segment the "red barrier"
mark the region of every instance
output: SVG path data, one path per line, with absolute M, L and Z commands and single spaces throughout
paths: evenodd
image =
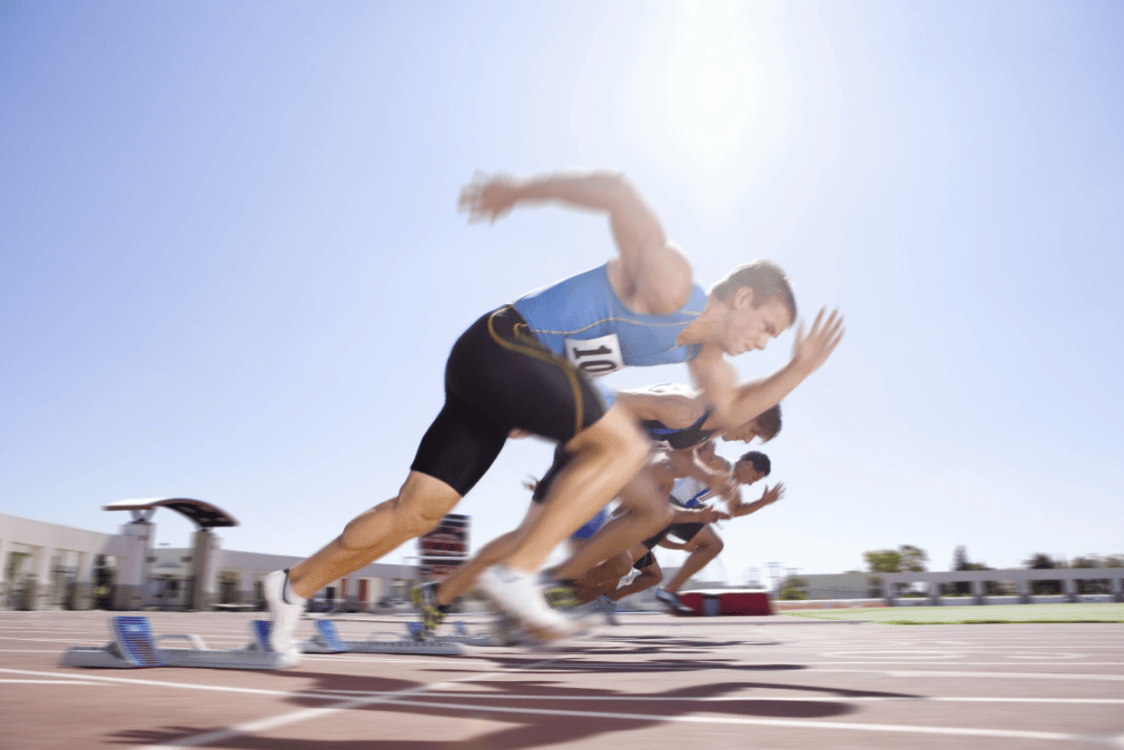
M 680 593 L 680 600 L 687 606 L 693 608 L 695 616 L 705 616 L 704 599 L 712 597 L 717 597 L 719 604 L 719 615 L 741 615 L 756 616 L 773 615 L 773 610 L 767 593 L 760 591 L 733 590 L 712 590 Z

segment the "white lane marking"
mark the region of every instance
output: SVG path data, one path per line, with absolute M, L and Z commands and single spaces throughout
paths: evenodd
M 297 692 L 278 690 L 199 684 L 95 675 L 83 675 L 80 679 L 103 682 L 209 691 L 227 692 L 285 697 L 309 697 L 327 700 L 330 696 L 314 692 Z M 0 672 L 17 674 L 59 677 L 63 673 L 0 668 Z
M 326 707 L 296 711 L 226 729 L 187 737 L 169 744 L 147 746 L 144 750 L 170 750 L 174 748 L 195 746 L 225 740 L 235 736 L 266 730 L 339 712 L 381 703 L 399 704 L 455 711 L 474 711 L 614 719 L 637 721 L 769 726 L 884 732 L 896 732 L 1019 739 L 1036 739 L 1074 742 L 1082 740 L 1081 736 L 1062 733 L 988 729 L 857 723 L 721 717 L 667 716 L 612 712 L 597 712 L 497 707 L 475 704 L 444 703 L 403 699 L 410 695 L 487 677 L 496 672 L 488 672 L 453 680 L 340 702 Z M 94 680 L 181 688 L 278 695 L 288 697 L 327 698 L 324 694 L 276 691 L 94 676 Z M 54 674 L 0 668 L 0 672 L 28 674 Z M 946 673 L 889 673 L 896 675 L 912 676 L 947 675 Z M 817 701 L 840 700 L 838 696 L 825 695 Z M 528 665 L 528 670 L 555 660 L 547 660 L 538 665 Z M 1057 675 L 1030 675 L 1049 678 Z M 1120 679 L 1124 676 L 1100 676 Z M 855 671 L 851 670 L 817 670 L 822 671 Z
M 147 746 L 140 750 L 168 750 L 172 748 L 189 747 L 221 741 L 237 736 L 263 731 L 290 724 L 322 717 L 342 711 L 365 707 L 381 703 L 394 703 L 398 698 L 431 690 L 439 690 L 447 686 L 500 674 L 495 670 L 457 679 L 426 685 L 419 685 L 379 696 L 360 698 L 341 702 L 328 706 L 291 712 L 225 729 L 187 737 L 165 744 Z M 558 660 L 553 658 L 528 665 L 524 671 L 532 671 L 536 668 Z
M 16 638 L 5 636 L 0 636 L 0 640 L 4 640 L 42 642 L 75 643 L 89 643 L 90 639 L 61 639 L 39 638 Z
M 851 664 L 855 665 L 866 664 L 872 665 L 881 664 L 897 664 L 918 663 L 924 660 L 897 659 L 895 660 L 873 660 L 847 661 L 798 661 L 801 666 L 815 667 L 821 665 L 840 665 Z M 978 665 L 983 666 L 1010 666 L 1023 665 L 1046 666 L 1040 658 L 1029 661 L 978 661 L 974 660 L 959 662 L 941 662 L 950 666 Z M 1124 662 L 1116 661 L 1075 661 L 1062 664 L 1060 663 L 1056 666 L 1122 666 Z M 782 657 L 768 661 L 773 664 L 782 663 L 786 660 Z M 930 663 L 935 663 L 935 660 L 926 660 Z
M 101 683 L 76 679 L 64 679 L 60 680 L 40 679 L 0 679 L 0 683 L 7 684 L 35 684 L 90 685 L 101 685 Z
M 1056 698 L 917 696 L 849 696 L 834 694 L 826 691 L 818 697 L 800 696 L 709 696 L 675 697 L 675 702 L 730 702 L 735 701 L 758 702 L 800 702 L 821 703 L 826 701 L 839 702 L 959 702 L 1006 703 L 1111 704 L 1124 704 L 1124 698 Z M 624 702 L 665 702 L 670 699 L 665 696 L 589 695 L 577 696 L 541 695 L 519 695 L 496 693 L 466 692 L 442 692 L 434 696 L 476 699 L 517 700 Z M 360 696 L 381 694 L 367 691 L 326 690 L 325 693 Z
M 476 704 L 451 704 L 398 698 L 386 701 L 392 705 L 400 705 L 460 711 L 475 711 L 500 714 L 523 714 L 589 718 L 604 718 L 628 721 L 644 721 L 659 725 L 666 722 L 752 726 L 772 726 L 803 729 L 819 729 L 949 735 L 999 738 L 1052 740 L 1072 742 L 1082 739 L 1078 735 L 1050 732 L 1039 732 L 1012 730 L 880 724 L 732 717 L 673 716 L 610 712 L 570 711 L 555 709 L 498 707 Z M 164 750 L 165 746 L 154 746 L 142 750 Z
M 948 670 L 933 670 L 929 671 L 873 669 L 874 670 L 822 668 L 813 666 L 801 671 L 806 672 L 818 672 L 882 674 L 895 677 L 946 677 L 969 678 L 1030 679 L 1057 680 L 1093 680 L 1124 681 L 1124 675 L 1104 674 L 1029 673 L 1001 672 L 967 672 Z
M 821 652 L 820 657 L 832 659 L 848 658 L 852 659 L 869 655 L 873 657 L 890 657 L 896 655 L 896 659 L 909 660 L 938 659 L 962 659 L 968 656 L 963 653 L 938 650 L 904 649 L 884 649 L 872 650 L 856 650 Z

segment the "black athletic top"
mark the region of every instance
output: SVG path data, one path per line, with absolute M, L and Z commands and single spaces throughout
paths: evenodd
M 651 439 L 655 442 L 657 447 L 666 450 L 682 450 L 704 444 L 717 430 L 703 430 L 702 426 L 712 413 L 708 408 L 701 417 L 693 424 L 686 428 L 669 428 L 658 420 L 641 420 L 641 427 Z

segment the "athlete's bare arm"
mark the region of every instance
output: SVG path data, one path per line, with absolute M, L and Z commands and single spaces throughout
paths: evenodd
M 688 395 L 683 393 L 661 392 L 648 390 L 638 391 L 617 391 L 616 400 L 628 407 L 638 420 L 655 420 L 672 429 L 681 429 L 689 427 L 699 420 L 705 412 L 706 404 L 696 395 Z
M 716 418 L 728 427 L 745 423 L 778 403 L 825 362 L 844 335 L 843 317 L 836 310 L 827 315 L 824 308 L 818 314 L 810 330 L 806 331 L 803 322 L 799 325 L 794 342 L 792 358 L 785 365 L 770 375 L 757 380 L 739 384 L 734 368 L 724 357 L 721 348 L 713 344 L 704 345 L 699 355 L 688 364 L 696 383 L 704 392 L 714 411 Z
M 622 174 L 606 171 L 583 173 L 559 173 L 520 179 L 505 175 L 478 175 L 462 191 L 458 206 L 470 214 L 470 221 L 489 219 L 492 223 L 517 205 L 550 202 L 607 213 L 620 256 L 608 263 L 609 280 L 620 300 L 631 310 L 641 313 L 663 315 L 678 311 L 690 297 L 693 282 L 691 268 L 684 254 L 669 243 L 659 219 L 632 184 Z
M 760 499 L 750 503 L 739 503 L 730 509 L 732 517 L 739 517 L 751 514 L 781 499 L 784 495 L 785 489 L 783 483 L 779 483 L 772 487 L 766 487 Z
M 700 506 L 702 507 L 688 509 L 678 508 L 674 508 L 672 514 L 673 519 L 672 523 L 680 524 L 683 523 L 694 523 L 709 524 L 721 520 L 728 520 L 732 517 L 730 514 L 708 506 Z

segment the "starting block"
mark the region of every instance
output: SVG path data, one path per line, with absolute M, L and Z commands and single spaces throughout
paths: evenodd
M 113 640 L 100 647 L 77 647 L 68 649 L 59 660 L 62 666 L 101 668 L 181 667 L 273 670 L 281 667 L 282 655 L 272 651 L 259 650 L 253 642 L 243 649 L 225 650 L 209 650 L 199 636 L 187 634 L 173 634 L 153 635 L 149 619 L 144 616 L 115 616 L 110 621 Z M 190 648 L 165 648 L 161 642 L 175 639 L 187 640 Z
M 339 635 L 334 622 L 323 619 L 315 619 L 317 633 L 312 639 L 298 644 L 303 653 L 325 654 L 330 653 L 367 653 L 456 656 L 466 654 L 463 644 L 442 639 L 430 640 L 423 640 L 413 637 L 389 640 L 373 637 L 365 641 L 344 641 Z M 270 620 L 255 620 L 252 625 L 255 641 L 251 648 L 270 649 L 269 642 Z
M 499 645 L 498 641 L 494 638 L 486 633 L 476 634 L 470 633 L 466 625 L 463 621 L 457 621 L 452 624 L 454 630 L 452 634 L 447 634 L 440 637 L 438 640 L 475 646 L 482 646 L 486 647 Z M 411 625 L 417 625 L 417 623 L 411 623 Z

